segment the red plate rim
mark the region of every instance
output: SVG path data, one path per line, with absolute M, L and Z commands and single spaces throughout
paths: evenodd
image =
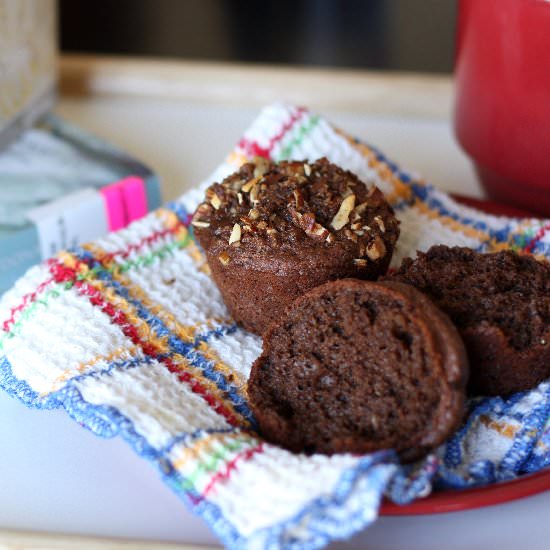
M 550 489 L 550 466 L 540 471 L 532 474 L 527 474 L 513 480 L 497 483 L 483 487 L 460 490 L 448 490 L 434 493 L 423 499 L 417 500 L 407 505 L 399 505 L 384 499 L 379 513 L 384 516 L 419 515 L 445 513 L 469 510 L 504 503 L 540 493 Z

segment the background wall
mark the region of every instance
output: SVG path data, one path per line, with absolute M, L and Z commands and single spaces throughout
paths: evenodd
M 448 72 L 452 69 L 456 0 L 115 0 L 60 0 L 61 46 L 63 50 L 84 52 L 179 57 L 204 60 L 283 63 L 431 72 Z

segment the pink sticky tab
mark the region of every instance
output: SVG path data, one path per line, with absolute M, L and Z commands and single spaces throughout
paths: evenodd
M 147 213 L 147 199 L 145 185 L 143 179 L 136 176 L 131 176 L 100 189 L 105 202 L 110 232 L 127 226 L 129 223 L 142 217 Z

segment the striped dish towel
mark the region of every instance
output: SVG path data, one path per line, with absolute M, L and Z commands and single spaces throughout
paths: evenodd
M 470 402 L 468 422 L 443 447 L 413 466 L 401 467 L 392 451 L 360 456 L 342 454 L 330 457 L 295 455 L 262 441 L 255 432 L 256 425 L 246 401 L 245 386 L 251 364 L 261 350 L 261 339 L 237 327 L 230 319 L 189 226 L 190 214 L 201 199 L 204 186 L 229 174 L 251 156 L 260 155 L 279 160 L 290 158 L 313 160 L 323 156 L 381 187 L 395 208 L 402 232 L 394 262 L 436 243 L 468 246 L 485 252 L 511 248 L 550 258 L 549 221 L 496 218 L 456 204 L 450 197 L 406 173 L 377 150 L 332 127 L 326 120 L 304 109 L 278 104 L 265 108 L 224 163 L 204 185 L 123 230 L 61 254 L 31 269 L 0 301 L 0 385 L 32 408 L 64 408 L 70 416 L 99 436 L 120 436 L 158 469 L 162 478 L 194 512 L 202 517 L 229 548 L 318 548 L 335 539 L 348 537 L 375 521 L 382 496 L 403 504 L 442 488 L 475 486 L 507 479 L 543 468 L 550 460 L 550 384 L 544 383 L 534 390 L 507 398 L 478 399 Z

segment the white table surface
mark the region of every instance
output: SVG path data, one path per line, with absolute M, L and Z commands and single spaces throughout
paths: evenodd
M 216 544 L 217 540 L 204 523 L 190 514 L 180 500 L 162 483 L 155 470 L 120 439 L 103 440 L 82 429 L 62 411 L 37 411 L 28 409 L 0 391 L 0 528 L 118 537 L 164 541 Z M 208 175 L 222 159 L 257 113 L 255 109 L 233 108 L 151 99 L 106 97 L 90 99 L 62 99 L 57 111 L 63 116 L 132 152 L 154 168 L 162 176 L 166 199 L 171 199 Z M 330 548 L 409 549 L 545 549 L 550 548 L 550 523 L 546 520 L 550 497 L 550 492 L 510 503 L 473 511 L 426 516 L 381 518 L 374 526 L 345 543 L 336 543 Z M 346 130 L 375 144 L 403 165 L 424 175 L 427 179 L 443 188 L 475 196 L 482 195 L 471 168 L 455 143 L 447 120 L 435 119 L 397 118 L 340 112 L 324 112 L 326 116 Z

